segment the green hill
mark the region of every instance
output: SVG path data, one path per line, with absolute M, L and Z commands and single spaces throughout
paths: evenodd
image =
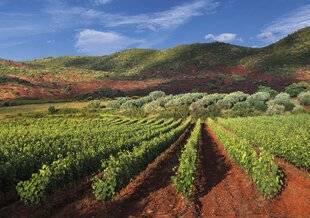
M 129 49 L 109 55 L 96 57 L 79 56 L 75 57 L 69 57 L 47 58 L 28 62 L 28 64 L 34 68 L 74 68 L 108 72 L 111 77 L 127 77 L 138 76 L 142 78 L 148 78 L 149 72 L 157 72 L 158 74 L 151 73 L 154 77 L 171 77 L 186 74 L 190 71 L 199 71 L 214 70 L 225 67 L 230 67 L 242 64 L 249 70 L 254 71 L 260 71 L 275 74 L 288 74 L 293 72 L 296 68 L 309 66 L 310 62 L 310 26 L 296 32 L 273 44 L 263 48 L 250 48 L 223 43 L 216 42 L 212 43 L 199 43 L 188 45 L 182 45 L 172 48 L 164 50 L 140 49 Z
M 62 98 L 70 98 L 85 94 L 100 93 L 119 91 L 125 94 L 141 95 L 154 90 L 162 90 L 168 93 L 179 93 L 192 91 L 213 92 L 226 92 L 238 90 L 249 92 L 255 91 L 259 85 L 267 85 L 279 90 L 289 84 L 303 80 L 310 80 L 310 26 L 289 35 L 278 42 L 262 48 L 252 48 L 216 42 L 212 43 L 199 43 L 187 45 L 182 45 L 163 50 L 145 49 L 130 49 L 103 56 L 78 56 L 52 57 L 23 62 L 0 60 L 0 99 L 29 98 Z
M 172 48 L 164 50 L 142 49 L 129 49 L 109 55 L 101 56 L 70 56 L 39 59 L 27 62 L 26 63 L 28 71 L 37 72 L 58 72 L 67 69 L 72 69 L 104 72 L 104 75 L 114 78 L 119 78 L 136 77 L 145 79 L 151 76 L 156 78 L 180 76 L 194 71 L 195 72 L 213 71 L 227 67 L 231 67 L 243 64 L 248 71 L 258 71 L 266 73 L 285 75 L 293 73 L 297 68 L 309 67 L 310 61 L 310 26 L 296 32 L 275 43 L 263 48 L 251 48 L 216 42 L 212 43 L 199 43 L 188 45 L 182 45 Z M 4 60 L 0 60 L 1 71 L 14 72 L 14 66 L 16 71 L 21 72 L 25 71 L 13 65 L 10 66 L 1 64 Z
M 289 74 L 293 72 L 298 68 L 307 66 L 308 68 L 310 64 L 310 27 L 307 27 L 287 36 L 283 39 L 275 43 L 263 48 L 259 49 L 258 53 L 249 56 L 241 60 L 240 63 L 244 64 L 248 69 L 262 71 L 262 72 L 282 74 Z

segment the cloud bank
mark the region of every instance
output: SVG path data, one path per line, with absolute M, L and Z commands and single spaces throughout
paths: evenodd
M 281 17 L 272 22 L 263 29 L 260 34 L 257 35 L 257 38 L 262 40 L 267 43 L 275 42 L 276 41 L 295 31 L 304 27 L 310 26 L 310 4 L 301 7 L 293 11 L 292 12 Z
M 114 32 L 103 32 L 90 29 L 86 29 L 77 34 L 77 40 L 75 46 L 78 50 L 80 52 L 85 54 L 98 55 L 104 55 L 113 53 L 113 52 L 127 48 L 130 46 L 132 46 L 140 44 L 144 42 L 144 40 L 142 40 L 130 38 Z
M 208 34 L 205 36 L 205 40 L 209 41 L 226 42 L 231 42 L 237 39 L 237 34 L 231 33 L 221 33 L 223 34 L 216 35 L 212 34 Z M 240 38 L 239 40 L 241 40 Z

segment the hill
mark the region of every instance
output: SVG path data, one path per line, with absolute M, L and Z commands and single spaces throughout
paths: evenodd
M 226 92 L 237 90 L 251 92 L 255 91 L 258 85 L 268 85 L 278 89 L 292 82 L 303 80 L 310 80 L 310 26 L 296 32 L 275 43 L 263 48 L 251 48 L 216 42 L 212 43 L 199 43 L 188 45 L 182 45 L 164 50 L 142 49 L 130 49 L 104 56 L 72 56 L 38 59 L 22 63 L 4 60 L 0 60 L 0 100 L 22 98 L 49 99 L 64 99 L 89 96 L 94 92 L 98 95 L 107 96 L 125 94 L 133 95 L 146 93 L 157 89 L 172 93 L 178 93 L 191 91 Z

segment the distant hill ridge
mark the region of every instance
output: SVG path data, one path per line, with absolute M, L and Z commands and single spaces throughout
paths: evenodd
M 261 71 L 269 73 L 284 74 L 293 72 L 297 68 L 306 66 L 310 64 L 310 26 L 296 32 L 275 43 L 263 48 L 251 48 L 216 42 L 212 43 L 199 43 L 187 45 L 182 45 L 172 48 L 164 50 L 144 49 L 129 49 L 109 55 L 92 57 L 82 56 L 72 57 L 72 56 L 42 59 L 27 62 L 31 65 L 37 67 L 63 67 L 76 68 L 100 71 L 111 72 L 111 76 L 118 76 L 130 77 L 139 75 L 144 78 L 148 78 L 148 72 L 161 72 L 157 77 L 169 77 L 188 72 L 190 70 L 201 71 L 214 70 L 219 68 L 236 66 L 237 65 L 243 65 L 249 70 Z
M 304 80 L 310 80 L 310 27 L 306 27 L 268 46 L 261 48 L 252 48 L 217 42 L 209 43 L 198 43 L 187 45 L 181 45 L 164 50 L 146 49 L 130 49 L 103 56 L 71 56 L 43 58 L 25 62 L 17 62 L 0 59 L 0 99 L 31 98 L 47 99 L 54 98 L 72 98 L 79 95 L 90 94 L 99 90 L 114 90 L 123 92 L 127 94 L 145 94 L 156 89 L 165 91 L 169 93 L 176 93 L 192 91 L 221 92 L 227 92 L 237 90 L 252 92 L 260 85 L 268 85 L 279 90 L 289 83 Z

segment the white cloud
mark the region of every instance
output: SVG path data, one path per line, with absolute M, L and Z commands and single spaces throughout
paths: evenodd
M 210 41 L 227 42 L 231 42 L 235 40 L 236 40 L 237 36 L 237 34 L 231 33 L 221 33 L 223 34 L 216 35 L 212 34 L 208 34 L 205 36 L 205 40 Z M 237 40 L 242 41 L 242 39 L 240 38 Z
M 260 34 L 257 35 L 257 38 L 269 43 L 272 42 L 276 41 L 295 31 L 304 27 L 310 26 L 310 4 L 303 6 L 277 19 L 271 23 L 262 30 Z
M 144 43 L 144 40 L 142 40 L 130 38 L 114 32 L 103 32 L 89 29 L 85 29 L 77 34 L 77 41 L 75 45 L 79 52 L 81 53 L 93 55 L 100 55 L 109 54 L 126 48 Z
M 203 0 L 197 1 L 177 6 L 165 11 L 153 13 L 136 15 L 137 16 L 131 16 L 115 15 L 108 17 L 111 19 L 107 19 L 106 25 L 111 27 L 115 26 L 128 25 L 135 25 L 139 28 L 152 30 L 165 29 L 174 29 L 188 21 L 191 17 L 203 15 L 205 13 L 209 13 L 215 9 L 218 5 L 218 3 L 211 0 Z
M 196 16 L 200 16 L 204 14 L 211 13 L 218 7 L 219 3 L 212 0 L 200 0 L 176 6 L 168 10 L 159 12 L 136 14 L 138 15 L 130 15 L 115 13 L 114 14 L 102 11 L 80 7 L 71 7 L 69 8 L 63 4 L 59 4 L 56 6 L 50 7 L 47 11 L 59 25 L 72 25 L 77 23 L 91 23 L 98 22 L 107 27 L 116 27 L 125 26 L 123 27 L 133 26 L 139 29 L 145 29 L 154 31 L 163 30 L 172 30 L 185 23 L 191 18 Z
M 93 3 L 96 5 L 103 5 L 111 2 L 113 0 L 93 0 Z

